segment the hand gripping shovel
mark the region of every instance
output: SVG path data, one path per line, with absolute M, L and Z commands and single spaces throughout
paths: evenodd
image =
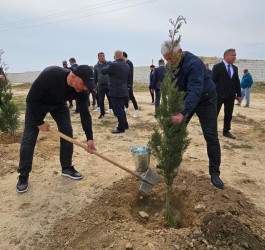
M 147 171 L 145 176 L 143 176 L 129 169 L 110 159 L 94 150 L 93 150 L 90 152 L 105 160 L 126 171 L 131 174 L 135 176 L 142 181 L 139 190 L 145 193 L 149 191 L 157 184 L 159 180 L 159 176 L 153 172 L 149 169 Z M 66 140 L 87 150 L 87 145 L 81 143 L 75 140 L 68 136 L 67 136 L 60 132 L 50 127 L 49 126 L 49 131 L 50 131 L 58 135 L 62 138 Z

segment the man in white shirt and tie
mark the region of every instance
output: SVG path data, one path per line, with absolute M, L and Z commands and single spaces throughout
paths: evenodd
M 219 114 L 221 108 L 224 103 L 224 119 L 223 136 L 227 137 L 231 139 L 237 139 L 234 135 L 229 132 L 231 128 L 231 123 L 234 105 L 234 100 L 236 99 L 241 103 L 241 93 L 240 82 L 238 74 L 238 68 L 232 64 L 236 61 L 236 53 L 235 49 L 229 49 L 224 52 L 224 60 L 213 67 L 212 72 L 212 76 L 211 74 L 212 79 L 216 85 L 217 97 L 217 113 Z

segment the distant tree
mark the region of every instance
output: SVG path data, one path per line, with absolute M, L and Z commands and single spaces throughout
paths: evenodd
M 158 161 L 159 172 L 164 178 L 167 186 L 166 195 L 166 211 L 165 218 L 168 226 L 172 226 L 175 227 L 177 223 L 177 215 L 171 210 L 170 201 L 172 194 L 172 185 L 174 180 L 177 175 L 179 167 L 182 161 L 182 157 L 189 144 L 189 140 L 187 137 L 187 125 L 184 118 L 181 123 L 172 123 L 172 116 L 184 110 L 184 106 L 183 101 L 185 94 L 184 92 L 180 92 L 176 86 L 177 80 L 172 81 L 173 78 L 178 71 L 178 65 L 174 66 L 168 63 L 166 66 L 165 75 L 164 79 L 161 85 L 161 104 L 156 110 L 156 118 L 159 124 L 159 127 L 155 127 L 154 131 L 148 144 L 151 148 L 151 152 Z M 168 47 L 172 57 L 177 55 L 173 53 L 173 49 L 177 46 L 181 39 L 181 34 L 175 41 L 175 35 L 178 33 L 182 23 L 187 21 L 180 15 L 175 22 L 170 19 L 170 23 L 173 25 L 173 29 L 169 31 L 169 36 L 171 39 L 171 43 Z
M 17 129 L 19 126 L 19 113 L 17 105 L 12 101 L 12 98 L 11 85 L 8 80 L 5 73 L 5 70 L 7 70 L 7 65 L 3 62 L 2 61 L 2 56 L 4 52 L 3 50 L 0 50 L 0 76 L 1 74 L 0 83 L 0 100 L 1 98 L 0 105 L 1 108 L 0 113 L 0 131 L 4 132 L 5 133 L 10 133 L 13 137 L 15 141 L 15 133 Z

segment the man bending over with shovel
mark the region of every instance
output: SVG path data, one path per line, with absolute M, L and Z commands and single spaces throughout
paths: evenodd
M 32 163 L 34 150 L 39 131 L 49 131 L 50 124 L 44 121 L 45 117 L 49 112 L 57 124 L 59 131 L 71 137 L 73 136 L 72 128 L 69 109 L 66 102 L 68 100 L 78 99 L 80 107 L 80 114 L 82 126 L 87 138 L 88 151 L 96 149 L 93 142 L 93 137 L 91 117 L 88 108 L 88 90 L 91 91 L 95 88 L 93 81 L 93 73 L 91 69 L 88 65 L 80 65 L 71 72 L 69 69 L 53 66 L 44 69 L 32 85 L 26 100 L 25 127 L 20 149 L 20 159 L 18 171 L 20 174 L 18 178 L 17 188 L 17 192 L 22 193 L 28 191 L 28 180 L 29 174 L 32 168 Z M 83 176 L 72 166 L 73 144 L 63 139 L 60 139 L 60 161 L 62 168 L 62 175 L 75 179 L 81 179 Z

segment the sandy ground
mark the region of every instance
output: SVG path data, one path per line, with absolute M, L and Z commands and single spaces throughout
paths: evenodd
M 181 229 L 165 230 L 160 216 L 164 209 L 154 211 L 149 207 L 154 205 L 149 199 L 161 198 L 163 187 L 157 187 L 152 192 L 152 196 L 139 196 L 138 189 L 140 183 L 129 174 L 96 156 L 86 153 L 82 148 L 75 146 L 73 162 L 77 170 L 83 173 L 84 179 L 76 181 L 61 176 L 59 160 L 59 137 L 50 132 L 40 133 L 34 155 L 33 169 L 29 179 L 29 191 L 20 195 L 16 191 L 17 175 L 16 171 L 19 159 L 19 142 L 11 143 L 5 135 L 1 135 L 0 142 L 1 169 L 0 196 L 0 249 L 123 249 L 132 247 L 136 249 L 200 249 L 239 249 L 243 248 L 264 249 L 265 219 L 265 170 L 264 166 L 265 154 L 265 94 L 251 93 L 251 108 L 246 108 L 235 106 L 231 132 L 238 137 L 235 141 L 222 136 L 223 110 L 219 117 L 219 136 L 222 153 L 221 176 L 225 184 L 225 190 L 218 190 L 211 185 L 208 173 L 208 161 L 205 143 L 197 117 L 193 118 L 188 126 L 191 143 L 185 154 L 181 167 L 182 171 L 175 184 L 177 198 L 179 202 L 186 200 L 186 208 L 201 201 L 207 206 L 203 214 L 194 213 L 192 206 L 186 221 L 183 219 Z M 107 114 L 103 120 L 98 120 L 99 113 L 91 111 L 95 143 L 98 151 L 108 157 L 135 171 L 134 161 L 129 149 L 138 145 L 146 145 L 152 132 L 152 127 L 157 124 L 154 115 L 154 106 L 150 105 L 150 97 L 148 92 L 135 92 L 140 111 L 138 118 L 133 118 L 133 108 L 130 102 L 131 113 L 128 117 L 130 129 L 123 134 L 114 135 L 110 131 L 116 128 L 117 120 L 112 114 Z M 238 243 L 232 238 L 226 241 L 224 236 L 219 242 L 206 236 L 210 231 L 210 221 L 215 220 L 209 215 L 213 212 L 231 222 L 230 216 L 237 216 L 238 221 L 232 224 L 236 225 L 243 220 L 252 231 L 243 240 Z M 74 138 L 79 141 L 85 143 L 85 136 L 81 127 L 79 115 L 71 114 L 74 131 Z M 137 218 L 136 212 L 140 209 L 152 213 L 159 218 L 151 226 Z M 14 90 L 15 96 L 26 96 L 27 90 Z M 194 240 L 194 227 L 199 227 L 201 235 Z M 251 239 L 251 234 L 261 237 L 258 245 Z M 157 162 L 152 156 L 150 167 L 154 169 Z M 48 116 L 46 120 L 55 128 L 52 118 Z M 122 210 L 123 215 L 114 217 Z M 18 130 L 18 142 L 21 135 Z M 183 242 L 185 237 L 191 240 Z M 219 208 L 224 212 L 218 214 Z M 197 240 L 203 243 L 196 245 Z M 124 213 L 130 211 L 130 216 Z M 244 233 L 239 224 L 238 228 Z M 204 227 L 209 224 L 206 231 Z

